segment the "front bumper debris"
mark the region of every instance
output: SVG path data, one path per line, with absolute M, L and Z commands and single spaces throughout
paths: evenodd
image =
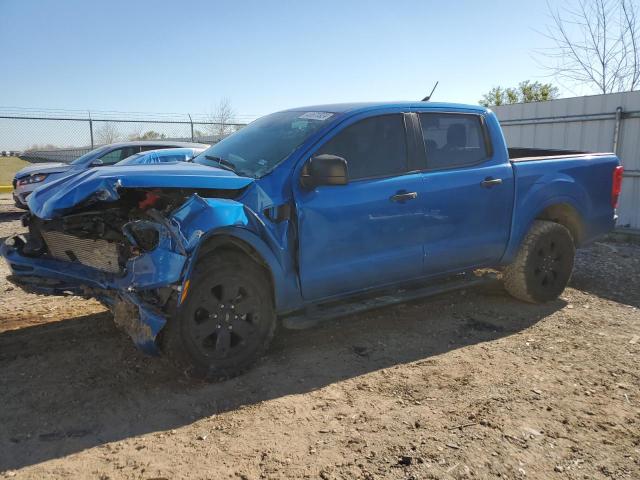
M 148 353 L 157 353 L 155 338 L 167 322 L 165 315 L 160 309 L 144 300 L 143 291 L 179 284 L 187 261 L 182 245 L 177 245 L 175 232 L 170 232 L 166 226 L 157 224 L 159 238 L 158 245 L 152 251 L 141 254 L 128 260 L 123 274 L 101 271 L 79 263 L 66 261 L 53 258 L 31 257 L 21 254 L 21 247 L 25 244 L 21 236 L 9 238 L 0 245 L 0 253 L 8 263 L 11 271 L 10 281 L 28 291 L 36 293 L 52 295 L 66 295 L 70 294 L 96 298 L 114 311 L 117 324 L 129 334 L 138 347 Z

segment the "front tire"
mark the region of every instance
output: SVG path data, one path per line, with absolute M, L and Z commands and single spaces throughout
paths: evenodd
M 554 222 L 537 220 L 526 235 L 514 262 L 504 270 L 504 282 L 505 288 L 509 294 L 518 299 L 533 303 L 541 303 L 556 299 L 564 290 L 569 281 L 573 269 L 575 254 L 575 244 L 569 231 L 563 226 Z
M 269 278 L 264 269 L 245 255 L 234 251 L 225 251 L 212 254 L 200 260 L 191 279 L 187 297 L 175 316 L 167 324 L 163 338 L 163 349 L 177 367 L 192 377 L 210 380 L 220 380 L 238 375 L 248 369 L 268 348 L 276 327 L 276 318 Z

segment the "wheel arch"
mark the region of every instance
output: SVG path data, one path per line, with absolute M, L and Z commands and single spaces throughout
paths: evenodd
M 295 274 L 282 265 L 265 242 L 252 232 L 245 229 L 234 227 L 229 227 L 216 230 L 203 236 L 190 258 L 183 280 L 183 289 L 199 260 L 216 251 L 233 250 L 245 255 L 264 269 L 271 283 L 271 291 L 277 313 L 297 308 L 301 302 L 301 298 Z
M 509 243 L 501 261 L 501 265 L 507 265 L 513 261 L 526 235 L 530 230 L 536 220 L 545 220 L 554 222 L 562 225 L 569 230 L 573 238 L 575 246 L 578 247 L 588 238 L 587 226 L 585 222 L 585 213 L 581 210 L 577 201 L 573 197 L 565 196 L 549 199 L 533 208 L 527 208 L 529 215 L 522 215 L 523 209 L 521 208 L 514 212 L 514 221 L 512 225 L 512 230 Z M 527 219 L 524 221 L 517 220 L 519 215 L 523 216 Z
M 585 236 L 585 229 L 584 220 L 576 208 L 569 203 L 565 202 L 555 203 L 546 207 L 537 214 L 534 220 L 545 220 L 554 222 L 562 225 L 569 230 L 577 248 L 581 244 Z

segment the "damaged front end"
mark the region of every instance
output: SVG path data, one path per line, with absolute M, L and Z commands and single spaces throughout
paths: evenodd
M 127 332 L 139 348 L 148 353 L 158 353 L 156 337 L 179 305 L 190 258 L 204 232 L 188 224 L 198 212 L 210 211 L 224 205 L 224 217 L 234 214 L 239 218 L 225 218 L 225 222 L 246 222 L 243 205 L 229 199 L 236 197 L 251 180 L 236 182 L 242 177 L 236 177 L 230 188 L 219 188 L 212 182 L 203 189 L 185 189 L 159 182 L 160 186 L 142 186 L 111 178 L 100 182 L 100 186 L 71 202 L 60 192 L 33 200 L 32 213 L 23 216 L 23 223 L 28 229 L 28 234 L 8 238 L 0 247 L 0 253 L 8 263 L 11 270 L 10 280 L 26 290 L 49 295 L 74 295 L 96 298 L 112 310 L 116 324 Z M 64 209 L 56 210 L 53 204 L 64 205 Z M 203 193 L 212 199 L 199 196 Z

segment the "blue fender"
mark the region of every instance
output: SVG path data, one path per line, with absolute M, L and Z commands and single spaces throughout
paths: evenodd
M 193 271 L 202 247 L 217 241 L 231 241 L 257 253 L 269 270 L 273 281 L 275 306 L 278 313 L 299 308 L 302 302 L 297 278 L 293 264 L 285 246 L 277 239 L 282 238 L 282 228 L 278 226 L 277 231 L 272 231 L 275 227 L 270 228 L 253 212 L 245 205 L 234 200 L 216 199 L 203 199 L 195 194 L 173 214 L 169 220 L 182 237 L 185 250 L 189 257 L 184 272 L 182 285 L 184 289 Z
M 552 180 L 544 177 L 539 178 L 522 196 L 520 191 L 516 190 L 516 205 L 513 211 L 512 226 L 510 239 L 500 264 L 507 264 L 513 261 L 525 236 L 538 216 L 546 209 L 555 205 L 565 204 L 571 206 L 578 214 L 582 223 L 589 217 L 591 209 L 591 201 L 586 190 L 573 179 L 567 175 L 561 174 L 559 177 L 557 172 Z

